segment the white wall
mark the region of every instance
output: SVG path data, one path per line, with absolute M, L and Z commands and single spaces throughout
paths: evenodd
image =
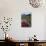
M 45 30 L 44 33 L 44 37 L 46 40 L 46 14 L 45 16 L 45 22 L 44 27 L 45 25 L 44 30 Z
M 9 35 L 11 35 L 18 40 L 26 40 L 30 37 L 31 37 L 35 34 L 36 34 L 38 39 L 40 40 L 44 40 L 46 38 L 44 37 L 45 29 L 44 31 L 45 27 L 44 29 L 45 21 L 44 20 L 45 16 L 43 15 L 46 15 L 46 9 L 44 8 L 32 8 L 30 5 L 28 0 L 0 0 L 0 15 L 1 17 L 5 16 L 8 17 L 6 16 L 11 17 L 13 17 L 13 20 L 12 25 L 10 31 L 7 32 L 11 34 Z M 32 27 L 28 28 L 22 28 L 21 25 L 21 14 L 25 11 L 31 12 L 32 16 Z M 2 39 L 2 36 L 0 36 L 0 39 Z M 1 31 L 0 33 L 1 35 Z

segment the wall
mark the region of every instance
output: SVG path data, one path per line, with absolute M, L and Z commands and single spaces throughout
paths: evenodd
M 44 33 L 44 37 L 46 40 L 46 15 L 45 17 L 45 22 L 44 27 L 45 25 L 44 30 L 45 30 Z
M 30 5 L 28 0 L 0 0 L 0 17 L 6 16 L 7 17 L 13 17 L 13 20 L 12 25 L 10 31 L 7 32 L 11 35 L 12 35 L 11 38 L 13 35 L 14 39 L 16 38 L 18 40 L 28 40 L 30 36 L 31 37 L 35 34 L 36 34 L 38 39 L 40 40 L 44 40 L 45 39 L 44 32 L 45 34 L 44 28 L 45 30 L 44 26 L 45 28 L 45 21 L 44 21 L 46 13 L 45 14 L 46 10 L 45 8 L 40 8 L 42 7 L 38 8 L 32 8 Z M 22 28 L 20 22 L 21 24 L 21 14 L 26 11 L 31 12 L 32 16 L 32 27 L 28 28 Z M 4 37 L 0 36 L 0 40 L 1 39 Z M 1 30 L 0 34 L 3 35 L 1 34 L 2 32 Z

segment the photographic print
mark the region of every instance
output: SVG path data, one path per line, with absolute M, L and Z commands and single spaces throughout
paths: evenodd
M 31 14 L 22 14 L 21 17 L 21 27 L 31 27 Z

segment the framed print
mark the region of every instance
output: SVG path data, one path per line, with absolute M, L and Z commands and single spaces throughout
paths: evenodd
M 21 27 L 31 27 L 31 14 L 22 14 L 21 17 Z

